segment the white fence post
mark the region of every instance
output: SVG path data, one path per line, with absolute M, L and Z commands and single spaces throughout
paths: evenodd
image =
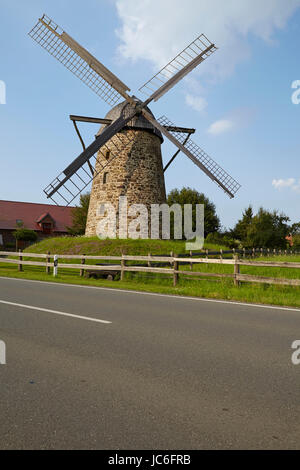
M 56 254 L 54 257 L 54 266 L 53 273 L 54 277 L 56 277 L 58 272 L 58 257 Z

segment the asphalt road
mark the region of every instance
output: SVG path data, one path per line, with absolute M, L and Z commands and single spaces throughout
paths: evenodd
M 7 365 L 0 365 L 0 449 L 281 449 L 300 449 L 300 367 L 291 364 L 292 342 L 300 338 L 300 310 L 268 308 L 103 289 L 76 287 L 1 278 L 0 283 L 0 339 L 6 342 Z

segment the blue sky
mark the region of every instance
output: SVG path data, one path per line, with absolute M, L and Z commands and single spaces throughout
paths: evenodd
M 292 83 L 300 78 L 299 56 L 300 46 L 300 0 L 266 0 L 263 4 L 255 0 L 228 0 L 225 7 L 222 1 L 186 0 L 184 10 L 180 0 L 139 0 L 88 0 L 84 2 L 61 0 L 29 0 L 22 2 L 1 0 L 0 40 L 1 56 L 0 80 L 6 83 L 6 105 L 0 104 L 0 137 L 1 181 L 0 199 L 34 202 L 47 202 L 41 190 L 81 152 L 81 147 L 68 116 L 74 114 L 104 117 L 110 108 L 26 35 L 42 14 L 46 13 L 125 82 L 137 96 L 139 87 L 163 65 L 203 31 L 220 49 L 185 80 L 150 108 L 158 118 L 164 113 L 175 124 L 198 129 L 193 140 L 243 185 L 234 201 L 230 199 L 183 155 L 179 156 L 166 175 L 167 190 L 188 186 L 204 192 L 215 203 L 223 225 L 230 228 L 237 220 L 245 207 L 251 203 L 256 211 L 260 206 L 285 212 L 293 222 L 300 221 L 300 173 L 299 150 L 300 106 L 292 103 Z M 82 124 L 81 128 L 87 142 L 92 140 L 98 127 Z M 163 157 L 166 162 L 176 149 L 166 142 L 163 147 Z

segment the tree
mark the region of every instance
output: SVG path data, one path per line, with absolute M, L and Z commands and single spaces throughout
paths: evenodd
M 19 241 L 28 242 L 36 242 L 38 238 L 38 236 L 36 232 L 32 230 L 21 227 L 20 226 L 17 230 L 13 232 L 13 235 L 16 240 L 16 249 L 18 249 L 18 243 Z
M 37 240 L 38 236 L 36 232 L 32 230 L 24 228 L 18 228 L 17 230 L 13 232 L 13 236 L 14 236 L 16 240 L 27 241 L 33 241 L 33 242 Z
M 72 227 L 68 227 L 68 233 L 73 236 L 78 235 L 84 235 L 85 233 L 88 212 L 90 200 L 90 193 L 85 193 L 80 196 L 80 205 L 73 208 L 72 213 Z
M 193 213 L 193 232 L 196 228 L 196 204 L 204 204 L 204 226 L 205 238 L 209 233 L 213 233 L 220 230 L 220 220 L 216 213 L 216 208 L 213 202 L 212 202 L 202 193 L 190 188 L 184 188 L 180 190 L 176 189 L 172 190 L 169 194 L 167 200 L 168 205 L 171 206 L 174 204 L 179 204 L 183 209 L 185 204 L 192 204 L 193 206 L 192 215 Z
M 294 236 L 295 235 L 300 235 L 300 222 L 296 223 L 295 223 L 291 226 L 290 230 L 290 234 Z
M 243 213 L 242 218 L 237 223 L 232 231 L 232 237 L 242 241 L 245 241 L 247 237 L 247 232 L 252 222 L 253 218 L 253 211 L 252 206 L 249 206 Z
M 293 235 L 293 249 L 298 249 L 296 250 L 300 249 L 300 232 L 299 234 Z
M 276 248 L 286 248 L 286 236 L 291 232 L 288 223 L 290 219 L 285 214 L 279 214 L 276 211 L 270 212 L 262 208 L 260 208 L 258 213 L 253 218 L 247 230 L 246 242 L 246 246 L 251 247 Z

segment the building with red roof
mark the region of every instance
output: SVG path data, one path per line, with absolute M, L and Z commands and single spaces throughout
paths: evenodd
M 67 228 L 72 226 L 72 211 L 73 207 L 67 207 L 43 204 L 8 201 L 0 200 L 0 245 L 5 246 L 16 242 L 13 233 L 17 228 L 21 226 L 25 228 L 33 230 L 37 233 L 39 240 L 49 237 L 62 236 L 67 234 Z
M 287 235 L 285 239 L 288 241 L 289 244 L 291 248 L 292 247 L 294 246 L 293 237 L 291 234 L 288 236 Z

